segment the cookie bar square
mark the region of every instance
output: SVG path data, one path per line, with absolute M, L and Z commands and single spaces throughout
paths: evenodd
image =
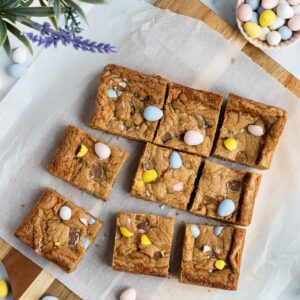
M 174 83 L 169 84 L 169 91 L 164 111 L 164 115 L 160 122 L 154 143 L 160 145 L 194 154 L 200 155 L 205 157 L 209 156 L 212 148 L 216 131 L 223 98 L 221 95 L 216 94 L 190 88 Z
M 99 139 L 94 138 L 85 132 L 71 125 L 66 130 L 64 135 L 56 151 L 52 160 L 48 166 L 48 171 L 53 175 L 61 178 L 79 188 L 92 194 L 96 197 L 104 200 L 108 199 L 110 191 L 114 183 L 116 178 L 127 158 L 128 153 Z
M 271 164 L 272 158 L 286 123 L 287 117 L 287 113 L 282 109 L 237 96 L 238 95 L 230 94 L 227 103 L 223 122 L 218 139 L 213 155 L 220 158 L 240 163 L 260 169 L 269 169 Z
M 243 229 L 226 226 L 226 227 L 204 225 L 186 224 L 180 275 L 179 281 L 183 283 L 197 284 L 204 286 L 229 290 L 237 290 L 242 255 L 246 231 Z
M 158 120 L 147 121 L 143 115 L 145 108 L 150 106 L 155 109 L 161 110 L 164 104 L 167 87 L 167 81 L 160 76 L 148 75 L 116 65 L 106 65 L 103 71 L 98 91 L 93 115 L 89 124 L 90 128 L 100 129 L 108 133 L 117 135 L 132 139 L 147 141 L 152 141 L 158 124 Z
M 94 240 L 102 226 L 102 223 L 94 217 L 59 194 L 50 188 L 46 188 L 35 206 L 27 216 L 15 233 L 15 236 L 41 256 L 56 264 L 67 272 L 73 272 L 87 251 L 88 248 Z
M 227 167 L 223 165 L 206 160 L 200 179 L 198 183 L 197 190 L 190 211 L 197 215 L 209 217 L 245 226 L 250 225 L 252 217 L 255 200 L 259 187 L 261 179 L 261 175 L 259 174 L 240 170 Z
M 142 154 L 131 191 L 131 195 L 147 200 L 156 201 L 177 208 L 186 209 L 190 199 L 201 161 L 201 158 L 195 155 L 188 154 L 162 147 L 153 144 L 147 143 Z
M 169 274 L 169 265 L 171 248 L 173 236 L 174 222 L 173 218 L 154 215 L 150 215 L 122 212 L 118 212 L 116 219 L 116 233 L 113 256 L 112 265 L 113 269 L 124 272 L 128 272 L 138 274 L 151 275 L 163 277 L 167 277 Z

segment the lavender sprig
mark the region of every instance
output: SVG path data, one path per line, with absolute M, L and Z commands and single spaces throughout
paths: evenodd
M 57 47 L 59 43 L 65 46 L 72 45 L 77 50 L 81 50 L 93 53 L 104 53 L 108 54 L 111 53 L 115 53 L 116 51 L 115 47 L 109 44 L 105 43 L 99 43 L 84 38 L 80 36 L 73 36 L 72 33 L 64 29 L 60 28 L 56 31 L 52 29 L 50 23 L 46 22 L 42 24 L 34 23 L 34 28 L 38 30 L 41 33 L 37 34 L 30 32 L 26 32 L 22 34 L 27 37 L 31 42 L 35 43 L 39 46 L 43 46 L 48 49 L 51 46 Z

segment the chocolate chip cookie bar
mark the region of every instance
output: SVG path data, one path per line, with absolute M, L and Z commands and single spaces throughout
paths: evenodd
M 107 65 L 103 71 L 97 95 L 94 112 L 89 124 L 90 128 L 100 129 L 108 133 L 139 140 L 146 141 L 152 141 L 157 127 L 158 121 L 162 116 L 162 109 L 164 104 L 167 87 L 167 81 L 160 76 L 148 75 L 116 65 Z
M 86 252 L 89 246 L 94 240 L 102 226 L 102 223 L 94 217 L 59 194 L 50 188 L 46 188 L 35 207 L 31 211 L 17 230 L 15 234 L 17 238 L 31 248 L 38 254 L 44 257 L 57 265 L 67 272 L 73 272 Z
M 230 93 L 227 103 L 223 123 L 220 132 L 216 147 L 214 151 L 214 156 L 224 159 L 240 163 L 260 169 L 269 169 L 271 164 L 272 158 L 286 123 L 287 118 L 287 114 L 283 109 L 271 106 L 240 97 Z
M 172 243 L 174 222 L 173 218 L 154 215 L 139 214 L 124 212 L 118 212 L 116 220 L 116 232 L 112 265 L 113 269 L 124 272 L 128 272 L 138 274 L 151 275 L 163 277 L 167 277 L 169 274 L 169 266 L 171 247 Z
M 258 191 L 262 175 L 231 168 L 206 160 L 200 179 L 197 186 L 197 190 L 190 211 L 194 214 L 213 218 L 228 222 L 234 223 L 239 225 L 246 226 L 251 223 L 252 216 L 256 195 Z
M 61 178 L 79 188 L 92 194 L 96 197 L 104 200 L 108 199 L 110 191 L 114 183 L 116 178 L 127 158 L 128 153 L 99 139 L 94 138 L 85 132 L 71 125 L 66 130 L 64 135 L 56 151 L 52 160 L 48 166 L 48 171 L 53 175 Z
M 164 111 L 164 115 L 160 122 L 154 143 L 160 145 L 174 149 L 183 151 L 207 157 L 209 156 L 212 148 L 217 127 L 223 97 L 220 95 L 190 88 L 174 83 L 169 84 L 169 91 Z
M 147 200 L 159 202 L 176 208 L 187 209 L 187 208 L 197 175 L 199 167 L 201 162 L 201 158 L 197 156 L 180 152 L 148 143 L 147 143 L 141 157 L 132 188 L 131 189 L 131 195 Z
M 246 231 L 243 229 L 225 226 L 225 227 L 204 225 L 186 224 L 180 275 L 180 282 L 185 283 L 196 284 L 204 286 L 229 290 L 237 290 L 238 282 L 240 271 L 240 267 Z

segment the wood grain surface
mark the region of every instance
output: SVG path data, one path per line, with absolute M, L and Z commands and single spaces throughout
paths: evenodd
M 223 35 L 225 39 L 229 40 L 232 44 L 243 52 L 264 69 L 279 82 L 297 96 L 300 97 L 300 81 L 292 75 L 271 58 L 264 53 L 247 42 L 242 35 L 229 25 L 206 6 L 198 0 L 158 0 L 155 5 L 160 8 L 164 9 L 168 9 L 174 12 L 196 18 L 206 23 L 209 27 Z M 14 300 L 22 299 L 23 300 L 38 300 L 44 295 L 52 295 L 64 300 L 76 300 L 81 299 L 73 293 L 51 275 L 42 269 L 30 260 L 14 249 L 4 241 L 0 239 L 0 259 L 4 265 L 11 280 L 11 286 Z

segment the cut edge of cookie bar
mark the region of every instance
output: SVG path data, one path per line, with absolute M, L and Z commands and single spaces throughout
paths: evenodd
M 77 267 L 87 252 L 90 245 L 92 245 L 95 239 L 103 226 L 103 222 L 69 200 L 49 187 L 45 187 L 37 202 L 33 206 L 15 232 L 15 236 L 22 242 L 34 251 L 40 256 L 50 261 L 69 273 L 73 272 Z M 63 202 L 61 207 L 65 205 L 71 208 L 76 208 L 77 212 L 81 212 L 93 219 L 91 224 L 86 218 L 86 224 L 79 220 L 84 226 L 93 226 L 87 235 L 88 239 L 88 244 L 86 250 L 82 250 L 80 254 L 77 250 L 78 256 L 77 258 L 71 258 L 71 251 L 69 247 L 61 250 L 61 246 L 60 242 L 54 244 L 52 250 L 47 247 L 48 252 L 44 253 L 40 248 L 42 246 L 40 241 L 36 241 L 34 240 L 43 237 L 39 235 L 39 229 L 35 229 L 35 222 L 37 222 L 39 218 L 43 218 L 44 215 L 40 205 L 49 205 L 50 210 L 52 204 L 47 203 L 54 197 Z M 61 222 L 57 222 L 57 224 L 62 224 L 69 222 L 61 220 Z M 54 204 L 54 209 L 57 204 L 57 200 Z M 66 254 L 66 259 L 62 258 Z M 57 211 L 57 215 L 59 215 L 59 211 Z M 38 246 L 34 244 L 38 242 Z M 81 241 L 80 236 L 78 241 Z M 40 230 L 42 230 L 40 226 Z
M 287 119 L 287 113 L 284 109 L 259 102 L 236 95 L 232 93 L 229 95 L 224 114 L 224 119 L 221 127 L 219 133 L 212 155 L 221 159 L 235 162 L 259 169 L 265 170 L 270 168 L 272 160 L 274 154 L 285 126 Z M 241 113 L 246 112 L 252 115 L 258 115 L 264 118 L 264 116 L 270 116 L 278 118 L 278 119 L 272 126 L 271 130 L 272 134 L 269 133 L 270 129 L 269 128 L 265 140 L 264 145 L 261 150 L 261 153 L 256 163 L 249 163 L 244 161 L 244 160 L 233 158 L 228 157 L 228 155 L 221 154 L 224 146 L 222 140 L 226 137 L 221 137 L 224 126 L 226 119 L 226 115 L 228 111 L 236 111 Z M 263 114 L 262 111 L 266 111 Z
M 185 223 L 185 234 L 182 251 L 181 265 L 180 269 L 179 280 L 180 283 L 198 285 L 208 287 L 221 289 L 235 291 L 233 290 L 237 290 L 240 272 L 242 256 L 245 242 L 246 230 L 242 228 L 239 228 L 231 226 L 225 226 L 222 228 L 229 227 L 234 230 L 229 253 L 227 257 L 230 264 L 230 274 L 228 274 L 229 281 L 219 280 L 218 281 L 217 277 L 213 277 L 212 273 L 202 270 L 199 271 L 206 272 L 205 275 L 201 274 L 197 274 L 197 278 L 193 279 L 189 279 L 189 274 L 185 273 L 184 264 L 184 255 L 187 250 L 188 239 L 195 239 L 189 236 L 187 232 L 189 226 L 194 225 L 198 227 L 201 225 L 205 226 L 214 227 L 216 226 L 205 224 L 195 224 Z M 217 272 L 221 272 L 224 270 L 217 270 Z

